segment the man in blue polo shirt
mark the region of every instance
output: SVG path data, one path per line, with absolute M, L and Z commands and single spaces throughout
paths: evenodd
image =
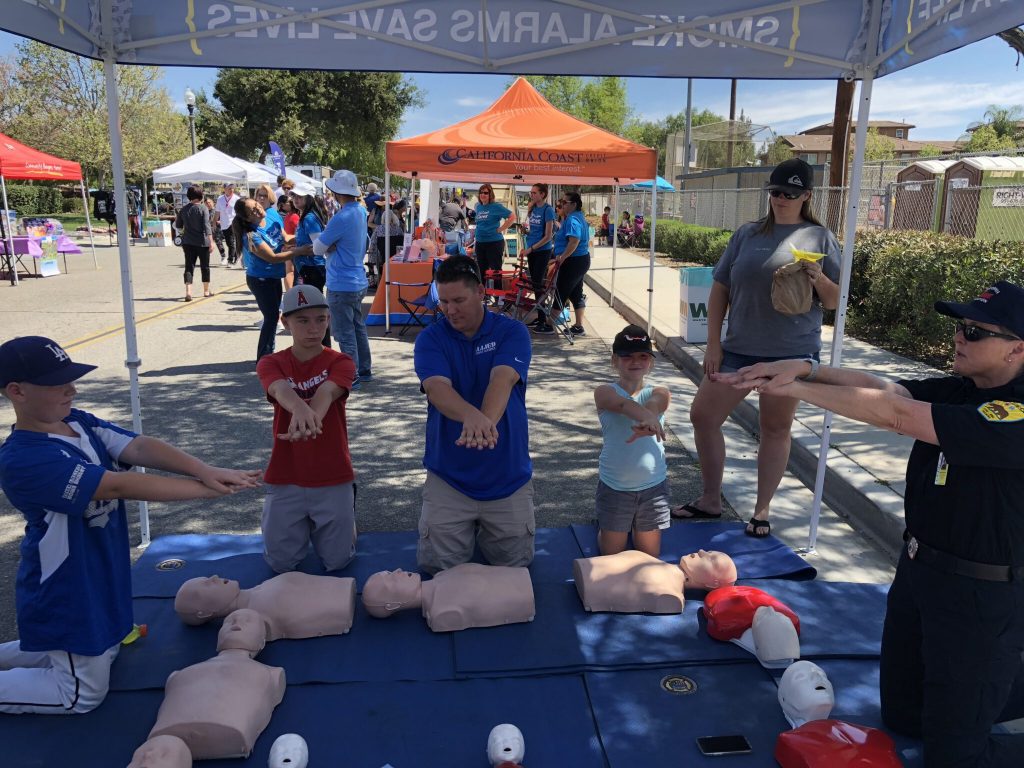
M 453 256 L 440 265 L 436 275 L 439 303 L 445 317 L 422 332 L 415 343 L 415 368 L 428 402 L 424 464 L 428 475 L 423 489 L 417 558 L 419 568 L 432 574 L 470 560 L 477 540 L 486 559 L 493 565 L 526 566 L 533 560 L 535 524 L 525 391 L 532 352 L 526 326 L 503 315 L 487 312 L 483 306 L 484 290 L 475 261 L 465 256 Z

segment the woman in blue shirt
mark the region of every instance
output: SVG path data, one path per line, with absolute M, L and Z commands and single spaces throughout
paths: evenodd
M 576 322 L 570 329 L 573 335 L 579 336 L 585 334 L 583 323 L 585 307 L 585 296 L 583 290 L 583 281 L 591 262 L 589 251 L 589 226 L 582 212 L 582 200 L 578 192 L 565 192 L 559 202 L 564 220 L 554 236 L 554 251 L 558 269 L 556 284 L 557 294 L 555 308 L 560 311 L 566 299 L 573 304 Z M 554 329 L 549 323 L 545 322 L 533 328 L 536 333 L 552 333 Z
M 486 283 L 488 271 L 500 271 L 504 252 L 504 233 L 517 219 L 515 213 L 500 203 L 495 202 L 493 189 L 490 184 L 484 183 L 478 190 L 478 203 L 475 209 L 475 256 L 481 272 Z
M 326 258 L 313 253 L 312 243 L 323 230 L 328 218 L 322 197 L 291 191 L 290 196 L 292 203 L 300 218 L 290 249 L 280 255 L 291 257 L 297 283 L 311 285 L 324 293 L 326 281 Z M 322 341 L 325 347 L 331 347 L 331 336 L 329 326 Z
M 526 239 L 526 247 L 523 252 L 527 259 L 530 276 L 536 298 L 540 297 L 544 290 L 548 264 L 553 253 L 552 244 L 554 233 L 555 210 L 548 202 L 548 184 L 538 183 L 532 186 L 530 193 L 530 203 L 527 210 L 528 228 Z M 537 327 L 546 323 L 544 312 L 538 307 L 538 315 L 533 325 Z
M 264 209 L 255 199 L 243 198 L 235 203 L 235 217 L 232 224 L 234 238 L 241 246 L 246 272 L 246 281 L 263 316 L 257 351 L 257 360 L 274 351 L 280 303 L 283 294 L 281 282 L 285 275 L 284 263 L 290 256 L 279 254 L 283 241 L 283 230 L 279 222 L 271 222 Z

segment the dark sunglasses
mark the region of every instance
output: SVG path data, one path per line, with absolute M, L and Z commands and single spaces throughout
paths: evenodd
M 769 191 L 770 196 L 774 198 L 783 197 L 788 200 L 797 200 L 803 193 L 795 193 L 777 189 L 774 189 Z
M 968 325 L 958 320 L 955 324 L 955 331 L 963 334 L 965 340 L 969 342 L 974 342 L 989 337 L 1000 338 L 1008 340 L 1021 341 L 1019 337 L 992 331 L 973 325 Z

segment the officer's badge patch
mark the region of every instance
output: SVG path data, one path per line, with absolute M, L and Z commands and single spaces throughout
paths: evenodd
M 978 407 L 978 411 L 988 422 L 1015 422 L 1024 420 L 1024 408 L 1018 403 L 998 400 L 985 403 Z

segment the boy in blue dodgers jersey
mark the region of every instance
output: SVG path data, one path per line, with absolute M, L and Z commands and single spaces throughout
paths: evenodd
M 127 519 L 123 499 L 161 501 L 212 498 L 259 485 L 259 472 L 215 468 L 160 440 L 130 432 L 70 406 L 77 392 L 73 382 L 96 367 L 75 363 L 57 343 L 41 336 L 15 338 L 0 346 L 0 390 L 14 407 L 17 423 L 0 449 L 0 488 L 27 520 L 16 587 L 19 640 L 0 645 L 0 712 L 62 714 L 89 712 L 101 703 L 107 694 L 110 667 L 133 623 Z M 124 471 L 134 464 L 192 477 L 173 477 Z
M 422 331 L 415 343 L 415 370 L 428 400 L 424 465 L 428 472 L 423 491 L 417 558 L 419 567 L 431 574 L 471 560 L 475 539 L 491 565 L 526 566 L 533 560 L 535 527 L 532 478 L 525 393 L 532 349 L 525 326 L 503 315 L 487 312 L 483 307 L 484 290 L 476 263 L 468 257 L 454 255 L 441 264 L 435 277 L 443 318 Z
M 617 383 L 600 385 L 593 393 L 602 428 L 603 444 L 599 462 L 599 479 L 596 500 L 599 527 L 599 545 L 602 556 L 624 551 L 631 529 L 634 548 L 656 557 L 660 554 L 661 529 L 669 527 L 671 521 L 666 463 L 664 453 L 664 415 L 671 401 L 668 388 L 645 385 L 644 378 L 651 372 L 654 354 L 651 338 L 643 328 L 631 324 L 615 336 L 612 347 L 612 363 L 618 374 Z

